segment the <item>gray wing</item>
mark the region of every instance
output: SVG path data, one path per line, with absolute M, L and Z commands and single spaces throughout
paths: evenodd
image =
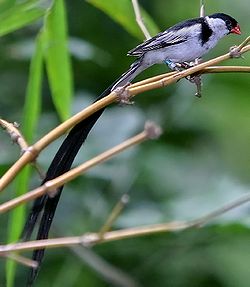
M 200 30 L 200 24 L 195 24 L 197 25 L 193 26 L 182 27 L 182 29 L 176 29 L 179 28 L 177 25 L 161 33 L 160 33 L 144 42 L 128 52 L 128 55 L 137 56 L 141 56 L 146 52 L 151 50 L 155 50 L 169 46 L 178 44 L 182 43 L 186 41 L 197 31 L 197 34 Z

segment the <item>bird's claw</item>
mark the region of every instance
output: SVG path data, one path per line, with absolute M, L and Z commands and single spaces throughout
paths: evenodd
M 184 63 L 179 63 L 180 67 L 184 69 L 187 69 L 193 66 L 192 64 L 187 62 L 182 62 Z
M 180 67 L 184 69 L 187 69 L 195 66 L 201 63 L 202 59 L 198 58 L 196 58 L 195 61 L 189 62 L 185 62 L 179 63 Z
M 180 73 L 182 70 L 190 68 L 197 65 L 201 62 L 201 59 L 197 58 L 195 61 L 191 62 L 189 62 L 175 63 L 170 60 L 166 60 L 164 61 L 168 66 L 171 70 L 174 70 Z M 187 76 L 186 79 L 192 83 L 193 83 L 196 85 L 197 91 L 194 95 L 200 98 L 201 96 L 201 88 L 202 84 L 201 79 L 201 75 L 199 74 L 192 74 L 194 75 Z
M 121 87 L 114 88 L 116 89 L 114 91 L 117 95 L 117 102 L 121 105 L 130 105 L 135 104 L 133 103 L 135 102 L 130 100 L 131 97 L 127 88 L 127 87 L 132 84 L 128 82 L 127 84 Z
M 201 63 L 201 59 L 200 58 L 196 58 L 198 59 L 195 59 L 195 61 L 189 62 L 183 62 L 177 63 L 177 62 L 175 63 L 169 60 L 166 60 L 164 61 L 168 66 L 171 70 L 175 70 L 175 71 L 179 72 L 184 69 L 184 70 L 195 66 Z
M 186 77 L 190 82 L 195 84 L 197 89 L 197 90 L 195 94 L 195 96 L 200 98 L 202 94 L 201 93 L 201 85 L 202 87 L 201 75 L 199 74 L 195 75 L 191 75 L 187 77 Z
M 230 46 L 229 54 L 231 58 L 241 58 L 243 57 L 241 51 L 241 49 L 237 46 L 232 46 L 231 48 Z

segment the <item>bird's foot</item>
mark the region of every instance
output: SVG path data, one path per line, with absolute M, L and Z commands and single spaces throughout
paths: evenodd
M 232 46 L 231 48 L 230 46 L 229 54 L 231 58 L 245 58 L 242 56 L 241 49 L 239 46 Z
M 180 63 L 176 62 L 176 63 L 170 60 L 165 60 L 164 63 L 167 64 L 170 69 L 175 71 L 180 72 L 181 70 L 190 68 L 195 66 L 201 63 L 202 60 L 200 58 L 196 58 L 198 59 L 195 59 L 195 61 L 189 62 L 182 62 Z
M 131 105 L 135 103 L 129 99 L 131 98 L 131 97 L 127 88 L 127 87 L 131 85 L 131 84 L 129 81 L 127 84 L 121 87 L 118 87 L 113 90 L 113 92 L 115 92 L 117 96 L 117 102 L 121 105 Z
M 196 73 L 186 77 L 187 80 L 196 85 L 197 93 L 196 91 L 195 96 L 199 97 L 200 99 L 201 95 L 201 89 L 202 83 L 201 78 L 201 74 Z M 202 59 L 200 58 L 196 58 L 195 61 L 189 62 L 185 62 L 181 63 L 182 67 L 185 69 L 187 69 L 195 66 L 201 63 L 202 61 Z
M 198 58 L 197 57 L 194 61 L 190 62 L 183 62 L 179 64 L 183 69 L 187 69 L 195 66 L 201 63 L 202 61 L 202 59 Z
M 180 63 L 179 62 L 180 67 L 184 69 L 189 69 L 187 68 L 193 67 L 192 63 L 184 62 Z
M 171 70 L 176 70 L 174 71 L 180 72 L 184 69 L 187 69 L 194 66 L 198 65 L 201 61 L 202 60 L 197 58 L 195 61 L 191 62 L 189 62 L 175 63 L 170 60 L 166 60 L 164 61 L 168 66 Z M 194 75 L 187 76 L 186 79 L 192 83 L 193 83 L 196 85 L 197 91 L 194 96 L 201 97 L 201 88 L 202 84 L 201 79 L 201 75 L 199 74 L 192 74 Z
M 196 91 L 195 96 L 200 98 L 201 96 L 201 85 L 202 87 L 201 75 L 199 74 L 195 74 L 197 75 L 191 75 L 185 78 L 192 83 L 193 83 L 196 85 L 197 93 Z

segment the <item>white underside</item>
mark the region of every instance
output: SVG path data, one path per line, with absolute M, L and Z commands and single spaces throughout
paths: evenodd
M 216 43 L 215 42 L 213 46 L 212 44 L 214 43 L 208 43 L 201 47 L 200 43 L 194 43 L 194 42 L 193 38 L 191 41 L 184 42 L 177 45 L 171 46 L 156 50 L 152 51 L 148 51 L 148 52 L 144 54 L 143 59 L 144 64 L 150 65 L 159 64 L 165 61 L 166 60 L 170 60 L 175 63 L 188 62 L 195 60 L 197 58 L 199 58 L 208 52 Z

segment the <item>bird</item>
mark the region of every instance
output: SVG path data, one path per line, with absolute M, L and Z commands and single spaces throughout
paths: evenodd
M 134 79 L 139 74 L 146 69 L 155 64 L 166 63 L 172 71 L 177 68 L 176 62 L 177 63 L 191 62 L 202 57 L 205 54 L 215 47 L 219 40 L 230 33 L 241 34 L 240 27 L 237 21 L 232 17 L 223 13 L 216 13 L 209 16 L 186 20 L 179 23 L 149 39 L 129 51 L 127 55 L 138 57 L 138 60 L 133 63 L 128 71 L 121 76 L 115 83 L 112 88 L 113 91 L 116 87 L 122 86 Z
M 178 64 L 191 62 L 201 57 L 214 48 L 220 39 L 229 34 L 241 34 L 240 26 L 236 20 L 229 15 L 222 13 L 216 13 L 211 15 L 182 21 L 140 44 L 128 52 L 128 56 L 133 56 L 137 58 L 131 66 L 95 100 L 95 102 L 103 98 L 116 89 L 129 83 L 139 74 L 151 66 L 157 64 L 165 63 L 172 70 L 178 69 Z M 89 117 L 80 122 L 72 128 L 59 148 L 48 169 L 45 177 L 41 184 L 56 177 L 61 175 L 69 170 L 79 150 L 85 141 L 89 133 L 106 108 L 102 108 L 101 110 L 97 111 Z M 50 228 L 63 189 L 63 185 L 57 189 L 54 198 L 46 194 L 35 200 L 28 216 L 21 236 L 22 240 L 29 240 L 40 215 L 42 213 L 40 223 L 36 237 L 37 240 L 48 238 Z M 34 250 L 32 259 L 38 262 L 38 268 L 32 268 L 28 276 L 27 282 L 27 286 L 32 286 L 37 275 L 44 256 L 44 249 Z

